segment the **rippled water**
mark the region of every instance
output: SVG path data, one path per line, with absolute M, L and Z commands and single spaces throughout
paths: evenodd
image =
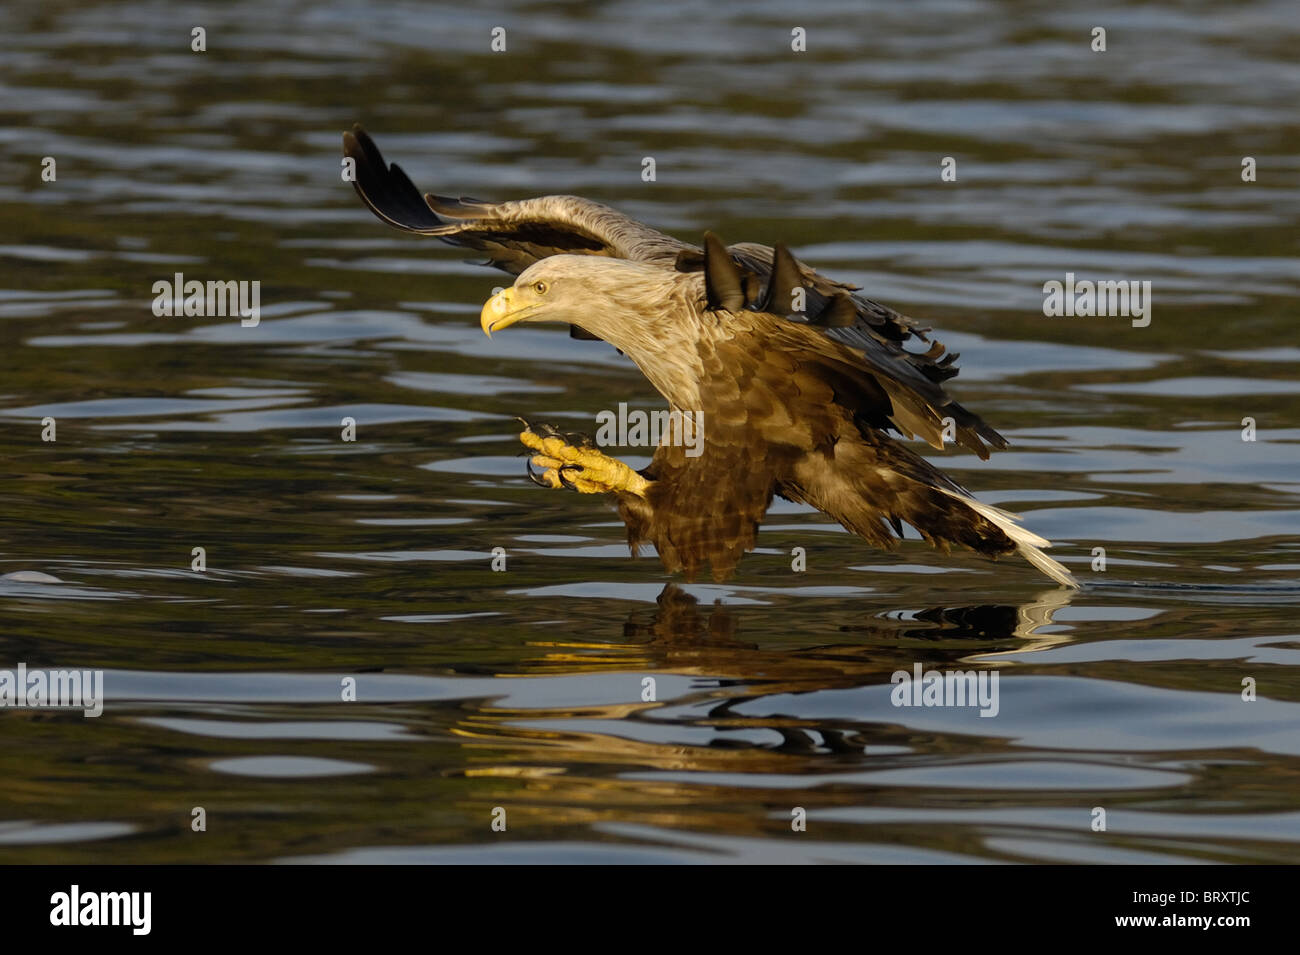
M 1300 838 L 1300 413 L 1296 324 L 1300 234 L 1300 25 L 1287 2 L 1113 6 L 1071 13 L 1049 3 L 832 4 L 792 14 L 788 3 L 516 6 L 256 2 L 188 9 L 172 4 L 6 4 L 0 46 L 0 228 L 0 666 L 103 668 L 105 714 L 0 711 L 0 858 L 9 861 L 1294 861 Z M 916 539 L 881 555 L 802 506 L 778 505 L 736 578 L 725 585 L 670 583 L 654 557 L 628 558 L 618 518 L 596 499 L 535 488 L 524 479 L 512 414 L 589 430 L 599 409 L 660 404 L 633 367 L 609 348 L 542 327 L 483 338 L 476 313 L 502 276 L 375 221 L 339 176 L 340 133 L 359 120 L 425 189 L 495 198 L 573 191 L 606 201 L 680 236 L 788 243 L 811 263 L 932 324 L 963 359 L 953 391 L 1014 443 L 987 463 L 961 453 L 938 456 L 985 500 L 1020 511 L 1086 583 L 1068 595 L 1017 562 L 939 555 Z M 1152 323 L 1042 316 L 1042 283 L 1066 274 L 1153 282 Z M 262 320 L 153 317 L 151 285 L 180 271 L 188 278 L 261 281 Z M 891 673 L 916 666 L 998 673 L 999 713 L 891 705 Z M 490 29 L 506 26 L 507 53 L 490 52 Z M 957 159 L 957 182 L 939 182 L 941 157 Z M 808 52 L 790 51 L 792 27 L 806 27 Z M 193 26 L 206 27 L 207 53 L 190 52 Z M 1089 49 L 1093 26 L 1107 28 L 1107 52 Z M 1258 181 L 1242 182 L 1242 157 L 1257 159 Z M 41 181 L 43 156 L 57 158 L 57 181 Z M 343 678 L 355 678 L 357 702 L 339 702 Z M 807 550 L 807 572 L 791 572 L 792 548 Z M 356 442 L 339 440 L 343 417 L 357 420 Z M 192 548 L 206 548 L 207 572 L 191 571 Z M 656 158 L 657 182 L 640 180 L 644 156 Z M 45 416 L 57 419 L 57 442 L 40 440 Z

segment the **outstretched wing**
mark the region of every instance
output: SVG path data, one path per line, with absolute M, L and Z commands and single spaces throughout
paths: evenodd
M 360 197 L 378 217 L 398 228 L 485 252 L 489 263 L 516 276 L 541 258 L 559 254 L 595 254 L 673 267 L 677 254 L 691 247 L 600 203 L 574 196 L 549 196 L 499 203 L 486 202 L 463 197 L 459 199 L 421 193 L 397 164 L 387 164 L 370 136 L 358 125 L 344 135 L 344 153 L 356 162 L 354 185 Z
M 541 258 L 559 254 L 592 254 L 632 260 L 684 272 L 706 271 L 710 307 L 761 309 L 813 327 L 829 339 L 852 350 L 889 395 L 893 405 L 890 421 L 905 436 L 918 435 L 936 447 L 943 447 L 943 418 L 952 417 L 958 443 L 987 458 L 986 442 L 996 448 L 1006 447 L 1006 439 L 943 392 L 942 382 L 956 375 L 955 358 L 906 316 L 858 294 L 855 287 L 826 278 L 798 261 L 783 248 L 742 243 L 727 247 L 707 233 L 704 250 L 660 232 L 600 203 L 574 196 L 549 196 L 499 203 L 421 193 L 397 164 L 389 164 L 359 124 L 344 134 L 344 152 L 356 162 L 354 185 L 361 198 L 378 217 L 399 228 L 487 253 L 487 263 L 517 275 Z M 928 351 L 909 351 L 903 346 L 914 339 L 929 345 Z M 575 337 L 595 337 L 572 328 Z M 792 301 L 797 288 L 803 301 Z

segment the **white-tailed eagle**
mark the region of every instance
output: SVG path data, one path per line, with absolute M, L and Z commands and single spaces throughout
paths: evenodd
M 355 189 L 374 214 L 395 227 L 487 253 L 487 262 L 516 276 L 513 286 L 492 297 L 482 309 L 481 326 L 488 334 L 525 321 L 567 324 L 575 337 L 601 339 L 628 355 L 673 410 L 702 425 L 702 449 L 662 440 L 648 467 L 638 472 L 579 439 L 527 424 L 520 440 L 535 453 L 529 472 L 539 484 L 614 495 L 634 554 L 641 542 L 653 543 L 666 569 L 694 578 L 707 562 L 715 579 L 724 580 L 755 542 L 757 529 L 774 496 L 809 504 L 876 546 L 891 549 L 901 537 L 904 521 L 945 552 L 955 543 L 992 558 L 1015 551 L 1061 585 L 1078 586 L 1068 570 L 1041 551 L 1049 542 L 1017 525 L 1015 516 L 979 501 L 892 434 L 944 447 L 945 433 L 982 458 L 1008 444 L 1002 436 L 946 394 L 942 384 L 957 373 L 955 358 L 910 319 L 806 267 L 782 245 L 725 244 L 708 232 L 701 248 L 666 235 L 601 204 L 574 196 L 549 196 L 498 203 L 421 194 L 397 165 L 388 165 L 369 136 L 358 126 L 344 135 L 344 153 L 355 161 Z M 904 349 L 913 340 L 929 344 L 924 352 Z

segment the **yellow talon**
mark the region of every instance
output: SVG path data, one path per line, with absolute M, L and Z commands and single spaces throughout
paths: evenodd
M 531 458 L 532 465 L 540 469 L 541 482 L 552 488 L 569 487 L 582 493 L 606 493 L 622 491 L 644 498 L 649 481 L 627 465 L 593 448 L 570 445 L 560 436 L 543 436 L 527 429 L 518 435 L 522 444 L 538 453 Z

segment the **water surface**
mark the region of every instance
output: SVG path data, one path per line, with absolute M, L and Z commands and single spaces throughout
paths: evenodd
M 1300 28 L 1288 3 L 1100 5 L 1079 13 L 1040 3 L 752 4 L 459 5 L 259 2 L 5 5 L 0 95 L 0 549 L 0 583 L 0 666 L 103 668 L 105 714 L 0 710 L 0 860 L 15 862 L 379 861 L 1292 862 L 1300 841 L 1300 414 L 1296 328 L 1300 203 Z M 877 553 L 809 509 L 779 503 L 736 577 L 725 584 L 674 582 L 651 555 L 629 559 L 620 522 L 599 500 L 535 488 L 524 477 L 513 414 L 589 431 L 600 409 L 660 406 L 633 366 L 609 348 L 542 327 L 483 337 L 476 313 L 503 276 L 376 222 L 339 176 L 340 132 L 359 120 L 424 189 L 497 198 L 572 191 L 611 203 L 679 236 L 789 243 L 806 261 L 935 326 L 965 368 L 951 390 L 1013 442 L 987 463 L 960 452 L 933 455 L 983 499 L 1020 512 L 1086 584 L 1069 595 L 1018 562 L 940 555 L 913 538 L 892 554 Z M 1044 318 L 1042 283 L 1066 274 L 1153 282 L 1153 320 Z M 154 317 L 151 285 L 174 275 L 261 281 L 262 320 Z M 998 673 L 999 712 L 892 706 L 890 676 L 916 666 Z M 507 52 L 490 52 L 492 27 L 507 27 Z M 1095 25 L 1108 29 L 1107 53 L 1088 48 Z M 207 53 L 189 50 L 193 26 L 207 29 Z M 957 182 L 939 181 L 942 157 L 957 159 Z M 790 51 L 792 27 L 807 29 L 808 52 Z M 1241 181 L 1242 157 L 1257 159 L 1257 182 Z M 57 181 L 41 181 L 43 156 L 57 158 Z M 57 442 L 42 442 L 42 418 L 56 418 Z

